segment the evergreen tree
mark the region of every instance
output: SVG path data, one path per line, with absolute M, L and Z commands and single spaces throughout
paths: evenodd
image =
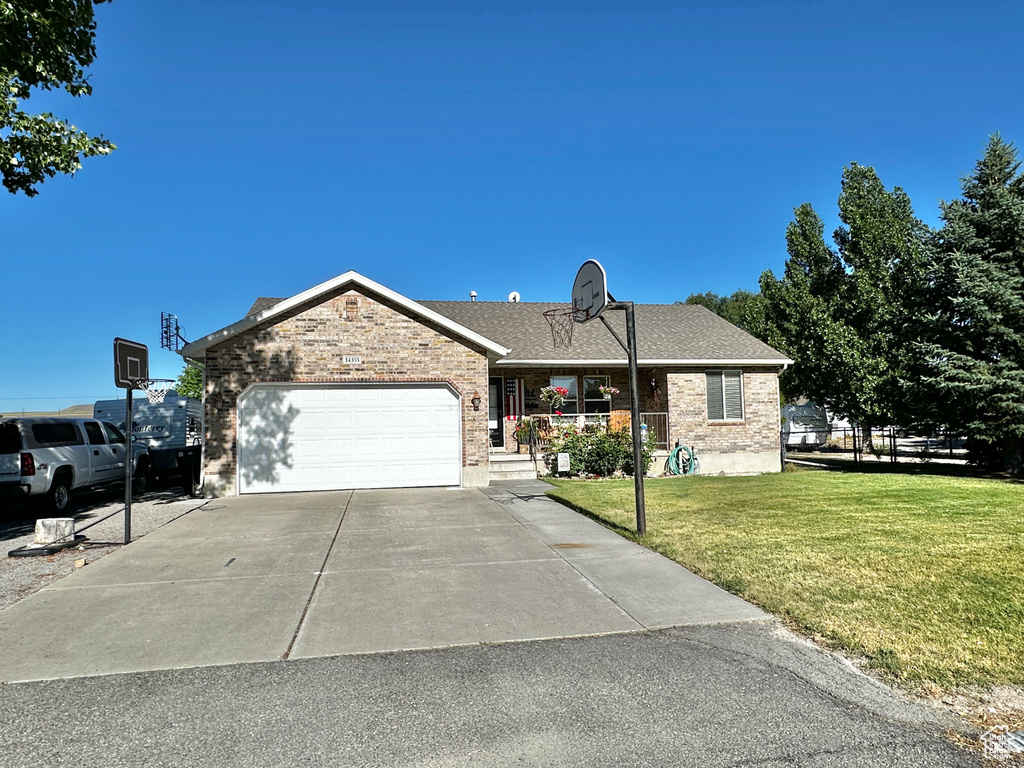
M 847 385 L 854 377 L 859 357 L 856 338 L 841 320 L 840 287 L 844 278 L 842 265 L 837 255 L 824 241 L 822 221 L 809 203 L 796 208 L 794 221 L 787 226 L 786 237 L 789 255 L 782 280 L 777 280 L 771 271 L 765 271 L 760 278 L 761 292 L 765 300 L 764 324 L 760 337 L 793 359 L 795 363 L 781 375 L 780 384 L 786 398 L 805 395 L 845 416 L 852 400 Z
M 908 357 L 909 327 L 907 321 L 908 297 L 921 275 L 924 244 L 929 233 L 927 227 L 915 216 L 909 196 L 898 186 L 887 192 L 874 169 L 854 164 L 844 170 L 841 193 L 838 202 L 842 226 L 835 231 L 834 237 L 844 269 L 842 284 L 843 319 L 860 341 L 859 375 L 853 384 L 855 404 L 850 414 L 867 428 L 906 423 L 907 419 L 906 397 L 901 384 Z
M 839 205 L 841 225 L 834 233 L 835 251 L 824 242 L 822 221 L 808 203 L 796 209 L 795 219 L 786 230 L 789 258 L 781 281 L 769 271 L 762 274 L 761 289 L 766 301 L 764 339 L 794 359 L 794 365 L 784 374 L 783 385 L 788 395 L 805 395 L 835 412 L 869 427 L 887 426 L 901 419 L 903 397 L 900 386 L 905 335 L 903 330 L 907 287 L 917 281 L 921 266 L 921 247 L 927 229 L 914 215 L 908 195 L 898 187 L 888 192 L 872 168 L 853 164 L 844 170 Z
M 992 136 L 973 174 L 961 180 L 962 198 L 941 204 L 943 227 L 932 240 L 926 279 L 917 295 L 921 341 L 915 345 L 921 372 L 920 392 L 931 407 L 931 421 L 972 438 L 973 458 L 989 465 L 1021 470 L 1021 439 L 1024 434 L 1024 183 L 1015 147 L 997 135 Z

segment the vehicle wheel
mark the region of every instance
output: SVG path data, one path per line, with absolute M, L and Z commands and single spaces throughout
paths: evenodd
M 136 471 L 132 483 L 132 491 L 133 495 L 140 495 L 146 492 L 149 482 L 149 472 L 148 467 L 144 465 L 140 465 Z
M 54 478 L 53 484 L 47 496 L 48 506 L 51 511 L 59 513 L 63 513 L 68 507 L 70 503 L 70 488 L 71 482 L 69 477 L 65 474 L 61 474 Z

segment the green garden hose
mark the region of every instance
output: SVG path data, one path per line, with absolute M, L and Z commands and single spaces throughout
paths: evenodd
M 670 473 L 674 475 L 691 475 L 698 474 L 700 469 L 699 461 L 693 451 L 683 445 L 678 445 L 670 454 L 668 461 L 668 468 Z

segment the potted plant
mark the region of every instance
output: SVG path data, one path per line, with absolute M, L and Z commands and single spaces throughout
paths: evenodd
M 514 434 L 518 444 L 518 449 L 520 453 L 531 453 L 533 449 L 537 446 L 539 435 L 537 423 L 529 417 L 525 417 L 520 420 L 515 427 Z
M 620 393 L 620 390 L 614 386 L 600 385 L 598 388 L 598 390 L 603 396 L 605 400 L 611 400 L 612 395 L 616 395 Z
M 531 440 L 537 437 L 537 426 L 532 419 L 527 417 L 519 420 L 519 423 L 515 425 L 515 438 L 519 445 L 519 454 L 529 453 L 529 444 Z

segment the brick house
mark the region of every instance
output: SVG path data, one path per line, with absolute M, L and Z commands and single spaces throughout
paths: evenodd
M 540 388 L 553 384 L 570 390 L 561 419 L 602 420 L 630 407 L 625 353 L 600 321 L 575 326 L 571 348 L 555 348 L 543 311 L 558 304 L 430 301 L 415 302 L 352 271 L 287 299 L 258 299 L 244 319 L 183 347 L 182 356 L 205 364 L 206 442 L 204 460 L 205 486 L 214 495 L 256 492 L 418 486 L 484 486 L 489 481 L 491 457 L 518 449 L 512 430 L 519 416 L 549 416 L 550 409 L 539 398 Z M 686 305 L 636 305 L 641 417 L 666 449 L 679 441 L 696 447 L 705 473 L 754 473 L 780 470 L 778 373 L 790 360 L 702 307 Z M 608 399 L 598 391 L 601 385 L 620 389 Z M 607 318 L 619 327 L 624 321 L 610 311 Z

